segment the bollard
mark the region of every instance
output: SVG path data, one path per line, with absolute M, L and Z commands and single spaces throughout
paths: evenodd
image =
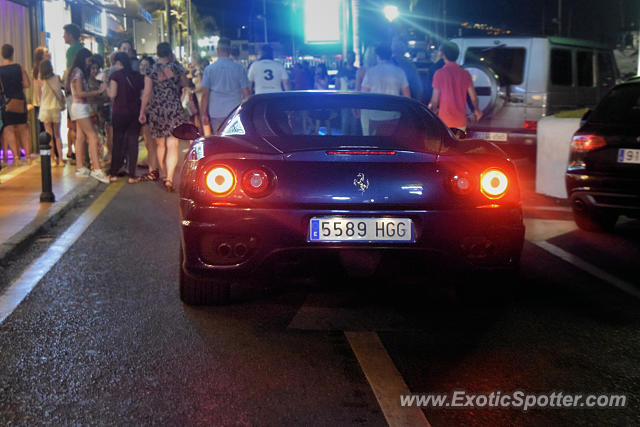
M 51 137 L 48 133 L 43 131 L 39 134 L 38 141 L 41 159 L 42 190 L 40 197 L 40 202 L 55 202 L 55 197 L 52 191 L 51 162 L 51 150 L 50 145 Z

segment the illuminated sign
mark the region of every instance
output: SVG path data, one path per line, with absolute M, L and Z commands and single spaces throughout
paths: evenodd
M 147 22 L 150 24 L 152 24 L 152 15 L 145 9 L 141 6 L 140 7 L 140 11 L 139 13 L 142 18 Z
M 305 44 L 335 44 L 339 43 L 341 39 L 340 22 L 342 0 L 305 0 L 304 13 Z

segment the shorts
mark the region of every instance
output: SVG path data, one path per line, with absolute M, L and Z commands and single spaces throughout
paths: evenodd
M 56 109 L 40 109 L 38 116 L 38 120 L 43 123 L 60 123 L 60 110 Z
M 91 108 L 90 104 L 85 104 L 73 103 L 70 110 L 71 119 L 74 121 L 81 119 L 88 118 L 91 116 Z

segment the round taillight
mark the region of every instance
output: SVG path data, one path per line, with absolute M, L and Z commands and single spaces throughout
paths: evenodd
M 470 177 L 468 172 L 459 172 L 452 175 L 449 180 L 449 185 L 453 192 L 460 195 L 466 195 L 470 193 L 472 189 L 472 181 Z
M 227 166 L 216 166 L 206 174 L 206 182 L 207 186 L 215 195 L 225 195 L 231 192 L 235 186 L 235 177 L 232 171 Z
M 508 179 L 505 173 L 497 169 L 488 169 L 481 173 L 481 191 L 488 199 L 498 199 L 504 196 L 508 187 Z
M 259 169 L 253 169 L 244 173 L 242 180 L 242 188 L 249 196 L 256 197 L 265 196 L 270 189 L 271 181 L 269 174 L 265 170 Z

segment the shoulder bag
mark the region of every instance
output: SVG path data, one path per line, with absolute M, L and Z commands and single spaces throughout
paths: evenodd
M 5 112 L 14 113 L 18 113 L 22 114 L 26 113 L 26 100 L 22 99 L 23 100 L 12 98 L 7 98 L 1 81 L 0 79 L 0 91 L 2 94 L 0 101 L 0 105 L 4 104 L 3 108 Z M 20 67 L 21 72 L 22 74 L 22 70 Z

